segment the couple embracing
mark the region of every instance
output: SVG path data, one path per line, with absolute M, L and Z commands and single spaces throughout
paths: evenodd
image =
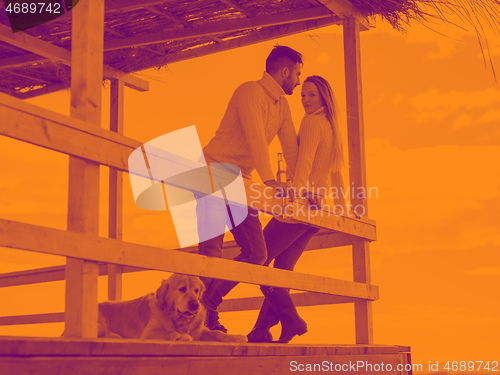
M 302 54 L 286 46 L 275 46 L 266 60 L 266 70 L 260 80 L 244 83 L 235 90 L 216 134 L 203 150 L 207 163 L 232 163 L 239 167 L 244 178 L 251 179 L 251 172 L 255 169 L 265 185 L 286 191 L 286 183 L 276 181 L 271 166 L 268 147 L 274 137 L 278 136 L 286 163 L 288 176 L 292 181 L 293 191 L 304 192 L 312 205 L 321 206 L 322 196 L 303 189 L 312 186 L 320 192 L 328 192 L 329 178 L 334 183 L 341 181 L 340 173 L 343 162 L 342 146 L 335 98 L 329 83 L 320 76 L 309 76 L 303 82 L 301 96 L 305 113 L 297 136 L 292 120 L 290 108 L 284 95 L 292 95 L 295 88 L 299 85 L 302 66 Z M 248 215 L 239 225 L 232 227 L 231 231 L 237 244 L 241 249 L 235 260 L 254 264 L 268 266 L 274 259 L 274 268 L 292 270 L 311 238 L 318 232 L 318 228 L 299 223 L 285 223 L 272 218 L 263 230 L 256 210 L 248 206 Z M 288 343 L 293 337 L 307 332 L 307 324 L 298 314 L 287 289 L 260 286 L 265 298 L 254 328 L 247 336 L 249 342 L 273 342 L 270 328 L 281 322 L 282 330 L 278 343 Z M 232 281 L 208 279 L 202 301 L 207 310 L 207 328 L 227 332 L 223 325 L 219 323 L 217 309 L 223 299 L 238 283 Z M 199 254 L 221 258 L 224 233 L 199 244 Z M 198 217 L 198 220 L 210 220 L 210 218 Z

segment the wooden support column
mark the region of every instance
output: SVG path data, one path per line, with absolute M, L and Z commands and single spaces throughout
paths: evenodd
M 78 4 L 72 11 L 72 42 L 71 105 L 70 112 L 71 116 L 100 127 L 103 60 L 103 48 L 104 0 L 80 0 Z M 86 338 L 97 337 L 97 284 L 99 268 L 98 263 L 68 257 L 65 272 L 66 284 L 65 337 L 82 337 Z M 69 164 L 68 223 L 68 230 L 93 235 L 98 235 L 99 202 L 99 164 L 75 157 L 70 157 Z
M 121 240 L 122 236 L 123 197 L 123 174 L 115 168 L 109 167 L 109 224 L 108 237 Z M 116 132 L 123 136 L 124 110 L 124 84 L 121 80 L 111 80 L 110 115 L 110 130 Z M 122 300 L 122 266 L 114 264 L 108 264 L 108 299 L 113 301 Z
M 348 138 L 350 186 L 356 192 L 355 197 L 351 202 L 353 210 L 361 215 L 368 215 L 367 197 L 358 196 L 358 192 L 367 191 L 364 134 L 360 52 L 360 26 L 358 21 L 352 17 L 344 21 L 343 31 L 344 37 L 344 48 L 346 91 Z M 356 344 L 373 344 L 372 301 L 358 301 L 354 303 L 355 315 Z M 352 246 L 353 264 L 353 281 L 362 283 L 371 284 L 369 242 L 359 238 L 354 241 Z

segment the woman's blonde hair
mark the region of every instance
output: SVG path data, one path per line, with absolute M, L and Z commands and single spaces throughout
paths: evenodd
M 335 96 L 328 81 L 320 76 L 314 75 L 306 78 L 303 83 L 308 82 L 315 84 L 318 89 L 320 95 L 324 106 L 327 119 L 331 124 L 333 136 L 333 161 L 332 172 L 340 171 L 344 164 L 343 147 L 338 115 L 338 111 Z

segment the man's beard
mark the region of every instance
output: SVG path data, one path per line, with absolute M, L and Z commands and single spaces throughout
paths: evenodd
M 287 95 L 292 95 L 294 90 L 295 86 L 290 83 L 285 81 L 282 87 L 284 91 Z

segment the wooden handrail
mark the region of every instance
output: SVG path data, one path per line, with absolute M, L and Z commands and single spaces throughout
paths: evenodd
M 0 274 L 0 288 L 7 287 L 65 280 L 64 272 L 65 266 L 61 265 L 59 266 L 47 267 Z M 309 251 L 351 245 L 353 237 L 342 233 L 335 233 L 323 231 L 314 236 L 308 244 L 305 250 Z M 240 248 L 236 245 L 235 241 L 226 241 L 224 244 L 223 259 L 234 259 L 238 254 Z M 122 268 L 122 273 L 127 273 L 145 271 L 146 269 L 137 267 L 127 266 Z M 184 248 L 175 250 L 191 253 L 198 253 L 197 246 Z M 108 269 L 106 264 L 101 264 L 98 275 L 103 276 L 108 274 Z
M 135 244 L 122 241 L 74 232 L 42 227 L 35 225 L 0 219 L 0 247 L 1 246 L 99 262 L 118 264 L 126 266 L 132 266 L 169 272 L 173 272 L 243 282 L 252 284 L 291 288 L 297 290 L 322 293 L 373 300 L 378 299 L 378 290 L 377 286 L 276 269 L 223 259 L 209 257 L 177 251 Z
M 312 306 L 351 303 L 357 299 L 353 298 L 306 292 L 292 293 L 291 296 L 296 306 Z M 57 312 L 55 313 L 35 314 L 0 317 L 0 326 L 28 324 L 55 323 L 60 322 L 64 322 L 64 312 Z M 237 298 L 224 300 L 218 308 L 218 312 L 229 312 L 240 311 L 259 310 L 263 301 L 263 297 L 249 297 L 245 298 Z

